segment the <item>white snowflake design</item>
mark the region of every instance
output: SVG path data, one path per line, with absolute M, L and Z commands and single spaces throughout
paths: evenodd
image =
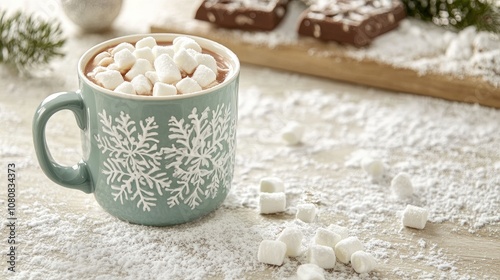
M 137 127 L 135 121 L 131 120 L 129 115 L 122 111 L 119 117 L 115 118 L 116 125 L 113 124 L 112 117 L 107 115 L 105 110 L 99 114 L 102 126 L 102 130 L 106 135 L 102 137 L 98 135 L 95 136 L 98 147 L 103 154 L 107 154 L 107 158 L 104 164 L 103 174 L 107 177 L 107 182 L 112 188 L 115 201 L 120 199 L 121 203 L 125 200 L 137 200 L 137 207 L 142 206 L 143 211 L 150 211 L 151 207 L 156 205 L 155 191 L 162 196 L 164 190 L 168 188 L 171 182 L 165 172 L 160 172 L 160 162 L 162 158 L 162 154 L 157 145 L 158 141 L 157 137 L 158 133 L 153 131 L 159 127 L 155 122 L 153 117 L 146 118 L 145 121 L 140 121 L 141 133 L 137 131 Z M 137 136 L 133 135 L 137 132 Z
M 214 198 L 217 194 L 219 187 L 223 186 L 222 191 L 227 192 L 232 178 L 232 171 L 234 160 L 236 121 L 231 119 L 231 110 L 223 104 L 215 110 L 210 112 L 208 107 L 199 115 L 195 107 L 187 118 L 191 121 L 187 124 L 183 118 L 179 120 L 172 116 L 169 122 L 170 130 L 169 138 L 176 141 L 176 145 L 163 149 L 169 162 L 167 168 L 174 168 L 173 178 L 175 178 L 177 187 L 167 189 L 172 194 L 168 199 L 168 204 L 172 207 L 182 202 L 188 205 L 193 209 L 199 205 L 203 198 Z M 212 113 L 212 119 L 207 117 Z
M 137 202 L 137 207 L 149 212 L 157 203 L 157 195 L 162 196 L 166 192 L 170 194 L 167 201 L 170 208 L 184 203 L 194 210 L 204 199 L 215 198 L 219 190 L 227 193 L 232 177 L 232 171 L 234 160 L 236 120 L 231 118 L 231 110 L 223 104 L 212 111 L 207 107 L 200 115 L 195 107 L 188 117 L 188 121 L 171 117 L 168 124 L 170 132 L 168 138 L 174 142 L 171 147 L 159 147 L 158 126 L 153 116 L 139 122 L 139 126 L 123 111 L 114 119 L 103 110 L 99 115 L 103 134 L 94 136 L 101 153 L 107 156 L 102 173 L 106 176 L 107 184 L 111 186 L 113 198 L 123 204 L 125 200 Z M 159 170 L 161 166 L 165 167 L 166 172 Z M 211 113 L 213 118 L 208 118 Z

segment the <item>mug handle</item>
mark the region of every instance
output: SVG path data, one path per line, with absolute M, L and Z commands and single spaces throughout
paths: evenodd
M 33 140 L 36 154 L 41 168 L 48 178 L 58 184 L 68 188 L 77 189 L 87 193 L 93 192 L 93 188 L 88 167 L 86 161 L 80 160 L 75 166 L 63 166 L 55 162 L 48 148 L 46 140 L 45 129 L 47 121 L 51 118 L 53 114 L 61 110 L 69 110 L 73 112 L 75 116 L 78 125 L 82 130 L 86 129 L 87 118 L 83 101 L 79 93 L 73 92 L 62 92 L 53 94 L 48 97 L 40 104 L 35 113 L 32 126 Z

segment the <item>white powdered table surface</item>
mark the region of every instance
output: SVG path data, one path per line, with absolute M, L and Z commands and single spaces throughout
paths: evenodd
M 92 195 L 63 188 L 51 182 L 39 168 L 32 145 L 31 130 L 32 115 L 39 103 L 51 93 L 77 89 L 76 66 L 79 56 L 92 45 L 116 36 L 148 32 L 151 16 L 161 13 L 190 16 L 194 4 L 189 1 L 126 1 L 113 31 L 100 35 L 80 33 L 61 13 L 57 1 L 2 1 L 1 7 L 13 10 L 17 7 L 61 18 L 68 40 L 65 48 L 66 56 L 30 77 L 20 77 L 4 67 L 0 68 L 0 121 L 2 125 L 0 144 L 0 189 L 1 279 L 295 279 L 297 266 L 308 261 L 305 256 L 286 258 L 282 266 L 271 266 L 257 262 L 257 249 L 262 239 L 275 239 L 285 227 L 296 226 L 304 233 L 303 249 L 308 248 L 317 229 L 334 224 L 348 227 L 350 235 L 357 236 L 364 245 L 364 250 L 375 256 L 380 266 L 369 274 L 358 274 L 349 266 L 338 262 L 334 269 L 325 271 L 326 279 L 499 279 L 500 249 L 500 110 L 480 106 L 384 91 L 255 66 L 243 65 L 241 74 L 237 161 L 232 191 L 222 207 L 206 217 L 185 225 L 160 228 L 132 225 L 115 219 L 99 208 Z M 58 162 L 71 165 L 80 159 L 81 152 L 78 128 L 71 113 L 61 111 L 50 120 L 47 130 L 51 151 Z M 265 176 L 280 176 L 286 183 L 287 211 L 277 215 L 258 215 L 258 181 Z M 8 272 L 9 230 L 7 219 L 7 164 L 16 165 L 16 273 Z M 429 220 L 423 231 L 401 227 L 401 214 L 408 203 L 429 209 Z M 414 195 L 406 200 L 393 197 L 390 188 L 390 179 L 400 172 L 409 173 L 414 187 Z M 302 145 L 289 147 L 280 139 L 280 130 L 291 120 L 307 126 Z M 359 165 L 365 156 L 380 158 L 387 168 L 386 178 L 373 183 Z M 294 220 L 297 205 L 306 202 L 316 203 L 320 213 L 312 224 Z

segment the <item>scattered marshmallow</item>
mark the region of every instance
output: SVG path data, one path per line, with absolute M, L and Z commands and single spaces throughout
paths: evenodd
M 260 200 L 260 213 L 263 214 L 269 214 L 281 212 L 284 212 L 286 208 L 286 197 L 285 193 L 281 192 L 278 193 L 262 193 L 261 192 L 259 202 Z
M 297 122 L 291 122 L 286 125 L 286 127 L 282 130 L 281 135 L 282 137 L 285 142 L 290 145 L 295 145 L 299 144 L 302 140 L 302 139 L 304 132 L 304 126 Z
M 204 65 L 211 69 L 214 73 L 217 73 L 218 72 L 218 68 L 217 63 L 214 57 L 208 54 L 207 54 L 200 53 L 195 55 L 195 58 L 199 65 Z
M 385 173 L 385 167 L 383 163 L 380 160 L 371 158 L 372 157 L 367 157 L 362 159 L 361 164 L 362 169 L 373 179 L 376 180 L 382 178 Z
M 114 54 L 114 62 L 118 67 L 121 70 L 125 70 L 129 69 L 133 66 L 136 61 L 136 57 L 134 55 L 131 51 L 127 49 L 123 49 Z
M 362 251 L 363 250 L 363 246 L 362 244 L 357 237 L 348 237 L 348 238 L 340 240 L 335 246 L 335 252 L 336 256 L 340 262 L 347 264 L 350 260 L 353 253 L 358 251 Z
M 318 265 L 309 263 L 310 264 L 304 264 L 300 265 L 297 269 L 297 278 L 300 280 L 324 280 L 325 278 L 324 274 L 324 270 L 320 267 Z
M 153 96 L 166 96 L 175 95 L 177 94 L 177 90 L 175 86 L 169 84 L 158 82 L 156 82 L 153 87 Z
M 287 248 L 286 244 L 280 241 L 270 240 L 263 240 L 260 244 L 258 250 L 258 261 L 268 264 L 275 265 L 279 266 L 283 264 Z
M 193 79 L 203 88 L 205 88 L 211 84 L 216 80 L 216 75 L 211 69 L 204 65 L 199 65 L 196 69 L 192 76 Z
M 135 47 L 131 44 L 127 42 L 123 42 L 119 44 L 111 50 L 111 53 L 113 56 L 118 52 L 124 49 L 128 49 L 131 53 L 132 52 L 135 50 Z
M 351 264 L 354 270 L 358 273 L 368 273 L 370 272 L 377 267 L 377 262 L 375 258 L 370 254 L 363 251 L 355 251 L 351 256 Z
M 152 89 L 152 86 L 148 79 L 143 75 L 142 74 L 135 77 L 131 80 L 131 82 L 135 90 L 138 95 L 149 95 Z
M 299 256 L 301 253 L 301 248 L 303 236 L 302 232 L 298 228 L 286 227 L 280 234 L 277 239 L 277 240 L 282 242 L 286 244 L 287 248 L 286 253 L 287 256 L 294 257 Z
M 143 38 L 136 42 L 135 47 L 137 49 L 143 48 L 145 47 L 152 48 L 157 45 L 156 40 L 152 37 L 151 36 Z
M 166 83 L 175 83 L 181 80 L 182 78 L 181 74 L 178 68 L 172 58 L 166 54 L 162 54 L 157 58 L 155 59 L 154 64 L 158 77 L 159 81 Z
M 308 259 L 309 263 L 311 263 L 315 264 L 324 269 L 330 269 L 335 267 L 336 261 L 336 256 L 334 251 L 332 247 L 320 245 L 313 245 L 309 248 L 308 253 Z
M 406 173 L 399 173 L 392 179 L 391 184 L 391 189 L 394 194 L 399 198 L 407 198 L 412 196 L 413 192 L 413 187 L 411 182 L 410 175 Z
M 317 210 L 316 206 L 314 204 L 310 203 L 305 203 L 307 204 L 301 204 L 297 205 L 297 207 L 296 218 L 304 222 L 309 223 L 313 222 L 316 216 Z
M 342 239 L 340 235 L 327 229 L 323 228 L 318 228 L 315 235 L 313 239 L 314 244 L 326 246 L 334 248 Z
M 275 177 L 265 177 L 260 180 L 260 192 L 274 193 L 275 192 L 284 192 L 284 190 L 285 190 L 283 181 L 279 178 Z
M 337 234 L 343 239 L 347 238 L 349 235 L 349 231 L 347 227 L 344 227 L 333 224 L 331 224 L 327 227 L 327 231 L 328 230 Z
M 187 77 L 183 79 L 176 84 L 176 87 L 179 92 L 183 94 L 191 93 L 199 91 L 203 90 L 202 89 L 198 83 L 193 79 L 188 77 Z
M 174 49 L 176 52 L 181 50 L 182 49 L 192 49 L 196 51 L 196 52 L 200 52 L 203 50 L 202 49 L 199 45 L 194 39 L 187 37 L 178 37 L 174 39 L 173 44 Z
M 107 71 L 100 72 L 95 75 L 95 78 L 98 83 L 102 86 L 107 89 L 113 90 L 122 83 L 124 82 L 124 80 L 120 72 L 116 70 L 105 70 Z
M 125 79 L 130 81 L 134 78 L 139 75 L 143 75 L 147 72 L 149 71 L 153 71 L 154 69 L 152 65 L 148 60 L 139 57 L 129 71 L 125 74 Z
M 138 59 L 145 59 L 149 61 L 150 63 L 154 63 L 155 58 L 156 58 L 152 51 L 152 49 L 148 47 L 142 47 L 144 48 L 136 49 L 133 53 L 133 55 Z
M 198 63 L 185 49 L 181 49 L 175 53 L 173 59 L 176 64 L 180 69 L 189 74 L 192 74 L 197 67 Z
M 406 209 L 404 210 L 402 218 L 402 222 L 403 226 L 408 227 L 419 229 L 423 229 L 425 227 L 428 217 L 428 213 L 429 213 L 427 209 L 411 205 L 407 205 Z
M 136 94 L 135 90 L 131 82 L 125 81 L 122 83 L 113 90 L 117 92 L 124 93 L 134 95 Z
M 173 46 L 161 46 L 157 45 L 152 48 L 152 52 L 155 57 L 156 58 L 163 54 L 166 54 L 172 58 L 174 56 L 175 52 Z

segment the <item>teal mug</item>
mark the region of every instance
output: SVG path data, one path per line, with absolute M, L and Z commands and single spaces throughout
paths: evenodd
M 78 64 L 79 90 L 52 94 L 39 105 L 33 120 L 33 137 L 36 154 L 41 168 L 48 178 L 60 185 L 94 194 L 96 200 L 102 208 L 115 217 L 132 223 L 157 226 L 173 225 L 188 222 L 201 217 L 213 211 L 221 205 L 229 192 L 233 175 L 235 157 L 239 70 L 240 66 L 237 56 L 227 48 L 215 42 L 202 38 L 190 36 L 203 48 L 220 56 L 230 68 L 223 82 L 211 88 L 188 94 L 168 96 L 146 96 L 118 93 L 99 86 L 85 76 L 86 67 L 97 53 L 123 42 L 134 43 L 147 36 L 152 36 L 159 42 L 172 42 L 179 34 L 149 34 L 125 36 L 107 41 L 93 47 L 82 56 Z M 45 134 L 45 128 L 50 117 L 60 110 L 72 110 L 81 131 L 83 158 L 75 166 L 64 166 L 56 163 L 48 149 Z

